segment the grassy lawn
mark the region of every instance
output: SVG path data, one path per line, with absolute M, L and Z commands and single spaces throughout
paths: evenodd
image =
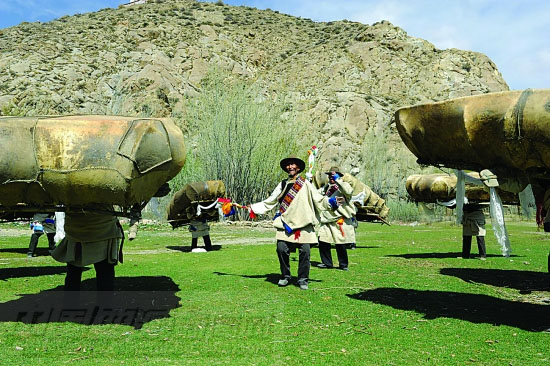
M 272 229 L 215 224 L 210 232 L 216 250 L 206 253 L 189 253 L 190 235 L 184 230 L 173 231 L 165 226 L 145 226 L 134 241 L 125 243 L 125 262 L 117 266 L 117 303 L 124 315 L 117 318 L 107 311 L 102 324 L 90 324 L 91 313 L 62 315 L 61 303 L 65 267 L 47 256 L 45 237 L 40 238 L 38 258 L 25 258 L 31 232 L 11 224 L 0 225 L 0 344 L 3 365 L 304 365 L 550 365 L 550 333 L 540 331 L 550 327 L 550 294 L 548 290 L 547 257 L 550 246 L 550 235 L 537 231 L 533 222 L 507 223 L 514 255 L 503 258 L 490 229 L 487 236 L 488 261 L 460 259 L 461 227 L 447 223 L 412 226 L 361 224 L 358 230 L 357 250 L 349 251 L 350 271 L 310 269 L 310 291 L 301 291 L 296 285 L 278 288 L 279 270 Z M 93 268 L 83 274 L 83 289 L 93 289 L 95 273 Z M 312 250 L 312 265 L 320 262 L 317 248 Z M 292 272 L 296 275 L 297 253 L 291 256 Z M 142 312 L 138 317 L 130 316 L 135 308 Z M 95 295 L 83 290 L 82 296 Z M 478 254 L 474 239 L 473 252 Z

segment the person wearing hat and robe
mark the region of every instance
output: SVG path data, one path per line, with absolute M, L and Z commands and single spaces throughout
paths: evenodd
M 250 214 L 265 214 L 277 206 L 280 206 L 272 221 L 276 230 L 277 252 L 281 273 L 281 278 L 278 282 L 279 287 L 287 286 L 291 280 L 290 263 L 290 251 L 299 247 L 298 286 L 303 290 L 308 290 L 310 263 L 310 250 L 311 244 L 318 244 L 315 228 L 319 221 L 320 211 L 336 209 L 339 204 L 336 198 L 330 199 L 320 194 L 309 181 L 298 175 L 305 170 L 305 162 L 295 157 L 282 159 L 279 166 L 288 174 L 288 178 L 281 182 L 267 199 L 249 206 Z
M 331 252 L 331 244 L 335 244 L 338 260 L 338 268 L 342 270 L 348 270 L 348 262 L 347 247 L 355 243 L 355 234 L 354 217 L 356 213 L 355 205 L 351 201 L 353 189 L 350 183 L 349 176 L 345 176 L 338 167 L 332 166 L 327 173 L 329 181 L 325 186 L 320 188 L 320 192 L 325 196 L 329 198 L 339 198 L 343 202 L 336 210 L 324 211 L 321 214 L 321 224 L 318 231 L 319 239 L 319 251 L 321 262 L 318 266 L 320 268 L 333 268 L 333 264 Z

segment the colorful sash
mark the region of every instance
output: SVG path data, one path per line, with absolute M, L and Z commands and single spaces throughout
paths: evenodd
M 326 196 L 328 197 L 332 197 L 332 196 L 335 192 L 339 191 L 339 188 L 337 184 L 332 184 L 334 185 L 329 185 L 329 187 L 325 193 Z M 344 217 L 340 217 L 336 222 L 341 233 L 343 237 L 345 237 L 345 233 L 343 228 L 344 222 Z
M 325 194 L 327 197 L 331 197 L 333 194 L 339 190 L 339 188 L 337 184 L 332 184 L 334 185 L 330 185 Z
M 286 211 L 295 197 L 302 187 L 305 181 L 303 177 L 298 177 L 295 182 L 291 188 L 285 196 L 280 204 L 279 213 L 282 214 Z

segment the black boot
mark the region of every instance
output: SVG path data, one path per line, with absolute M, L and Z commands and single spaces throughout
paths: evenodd
M 322 263 L 317 266 L 320 268 L 332 268 L 333 264 L 331 252 L 331 244 L 326 242 L 320 241 L 319 242 L 319 252 L 321 260 Z
M 39 233 L 33 233 L 30 240 L 29 247 L 27 254 L 28 257 L 33 257 L 39 240 L 39 237 L 43 234 Z
M 205 244 L 205 248 L 207 251 L 211 251 L 212 250 L 212 246 L 210 237 L 209 235 L 205 235 L 203 238 L 204 244 Z
M 485 243 L 484 236 L 478 236 L 476 237 L 480 259 L 485 260 L 486 258 L 486 247 Z
M 462 258 L 467 259 L 471 258 L 470 257 L 471 247 L 472 236 L 463 236 L 462 254 Z

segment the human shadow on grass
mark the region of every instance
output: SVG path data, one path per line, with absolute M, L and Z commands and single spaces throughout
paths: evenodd
M 547 330 L 550 326 L 550 306 L 512 301 L 492 297 L 487 295 L 440 291 L 420 290 L 396 288 L 379 288 L 354 294 L 346 295 L 353 299 L 372 302 L 389 306 L 399 310 L 413 311 L 425 314 L 424 319 L 453 318 L 479 324 L 485 323 L 497 326 L 504 325 L 535 332 Z
M 37 277 L 46 275 L 50 275 L 61 274 L 66 272 L 66 266 L 38 266 L 36 267 L 24 267 L 4 268 L 0 268 L 0 280 L 6 280 L 12 278 Z
M 215 271 L 213 273 L 219 276 L 236 276 L 244 278 L 257 279 L 262 279 L 275 285 L 277 285 L 279 280 L 281 279 L 281 274 L 279 273 L 272 273 L 255 275 L 235 274 L 221 272 Z M 312 282 L 323 282 L 320 280 L 311 279 L 311 278 L 307 281 Z M 291 283 L 296 284 L 297 278 L 293 277 L 291 281 Z
M 19 322 L 27 324 L 70 322 L 85 325 L 117 324 L 131 326 L 138 330 L 146 323 L 156 319 L 169 318 L 170 311 L 181 306 L 179 302 L 180 298 L 174 294 L 180 290 L 170 277 L 160 276 L 142 276 L 138 277 L 116 277 L 115 282 L 115 291 L 92 291 L 95 287 L 96 279 L 88 279 L 82 282 L 81 291 L 63 291 L 63 285 L 58 287 L 35 294 L 24 294 L 18 299 L 0 303 L 0 322 Z
M 514 270 L 486 269 L 474 268 L 444 268 L 439 271 L 444 275 L 456 277 L 461 279 L 466 282 L 475 283 L 482 283 L 494 286 L 517 289 L 522 293 L 527 293 L 536 290 L 547 290 L 549 287 L 549 274 L 545 272 L 524 271 Z
M 322 262 L 315 261 L 311 261 L 311 266 L 312 268 L 321 269 L 318 266 L 322 264 Z M 336 260 L 336 264 L 334 267 L 330 267 L 327 269 L 338 269 L 338 263 Z M 326 268 L 322 268 L 323 269 L 325 269 Z
M 462 258 L 462 252 L 438 252 L 434 253 L 415 253 L 399 254 L 395 254 L 387 255 L 387 257 L 398 257 L 408 259 L 437 259 L 458 258 Z M 492 254 L 487 254 L 487 257 L 502 257 L 502 255 Z M 477 256 L 477 254 L 473 254 L 471 259 L 475 259 Z M 519 257 L 516 255 L 510 255 L 510 257 Z
M 6 252 L 11 253 L 27 254 L 28 252 L 28 245 L 27 247 L 9 248 L 0 248 L 0 253 Z M 35 256 L 51 256 L 47 247 L 37 247 L 34 252 Z
M 186 253 L 190 253 L 192 251 L 192 247 L 190 246 L 168 246 L 165 248 L 172 250 L 178 251 Z M 222 245 L 212 245 L 212 249 L 209 251 L 217 251 L 221 249 L 222 247 Z M 203 246 L 199 246 L 198 248 L 204 248 Z
M 381 246 L 367 245 L 356 245 L 354 249 L 347 248 L 347 250 L 365 249 L 376 249 L 381 248 Z M 334 248 L 333 246 L 332 248 Z

